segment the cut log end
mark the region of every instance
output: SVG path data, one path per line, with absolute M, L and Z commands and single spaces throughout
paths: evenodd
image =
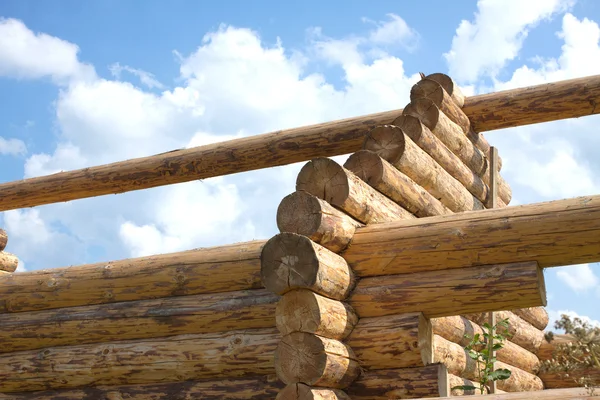
M 350 347 L 339 341 L 306 333 L 296 332 L 283 337 L 275 352 L 275 367 L 278 377 L 286 384 L 302 383 L 312 386 L 342 389 L 350 385 L 360 374 L 360 368 L 355 356 Z
M 338 300 L 346 298 L 352 288 L 353 278 L 351 269 L 342 257 L 308 239 L 307 237 L 292 233 L 280 233 L 269 240 L 263 248 L 261 256 L 261 277 L 263 284 L 268 290 L 281 295 L 293 289 L 309 289 L 324 296 Z
M 363 147 L 363 149 L 371 151 L 393 164 L 397 162 L 403 155 L 405 148 L 405 138 L 401 128 L 393 125 L 384 125 L 373 128 L 367 135 Z
M 8 238 L 6 231 L 4 229 L 0 229 L 0 251 L 3 251 L 5 248 L 7 244 Z
M 275 400 L 350 400 L 350 398 L 347 394 L 340 390 L 334 389 L 311 388 L 310 386 L 300 383 L 288 385 L 280 391 Z
M 403 114 L 412 116 L 420 119 L 421 122 L 427 127 L 432 130 L 436 127 L 440 118 L 440 110 L 431 99 L 425 98 L 416 98 L 403 109 Z M 396 125 L 395 120 L 392 125 Z
M 411 102 L 419 98 L 427 98 L 432 100 L 440 110 L 463 129 L 463 132 L 467 133 L 471 128 L 470 120 L 461 109 L 439 83 L 433 80 L 427 78 L 420 81 L 412 87 L 410 95 Z
M 296 190 L 310 193 L 324 200 L 333 205 L 337 206 L 343 203 L 349 195 L 350 191 L 349 183 L 341 165 L 328 158 L 317 158 L 306 163 L 297 176 Z
M 18 266 L 18 258 L 16 255 L 2 251 L 1 253 L 0 251 L 0 271 L 11 272 L 9 273 L 15 272 Z
M 382 158 L 374 152 L 367 150 L 362 150 L 352 154 L 347 160 L 344 167 L 351 171 L 361 179 L 373 187 L 377 187 L 377 185 L 381 183 L 384 175 L 384 167 Z
M 420 142 L 423 132 L 424 125 L 422 123 L 419 118 L 411 115 L 402 115 L 397 118 L 393 121 L 392 125 L 399 128 L 409 137 L 416 143 Z
M 424 78 L 438 82 L 451 97 L 458 106 L 462 108 L 464 105 L 465 97 L 462 91 L 458 85 L 453 81 L 451 77 L 445 74 L 441 73 L 434 73 L 429 75 Z

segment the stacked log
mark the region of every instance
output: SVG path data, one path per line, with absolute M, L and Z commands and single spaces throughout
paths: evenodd
M 5 276 L 11 273 L 15 272 L 18 266 L 18 258 L 13 254 L 6 252 L 5 249 L 8 241 L 8 237 L 6 232 L 4 229 L 0 229 L 0 276 Z

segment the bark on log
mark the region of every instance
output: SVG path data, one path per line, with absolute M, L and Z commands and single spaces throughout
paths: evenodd
M 18 266 L 18 258 L 16 255 L 2 251 L 0 251 L 0 271 L 8 272 L 10 273 L 15 272 Z
M 76 399 L 93 400 L 166 400 L 211 399 L 236 400 L 261 400 L 274 398 L 285 385 L 279 380 L 274 373 L 270 375 L 256 376 L 243 379 L 224 379 L 216 381 L 192 381 L 138 385 L 86 387 L 70 390 L 61 390 L 13 393 L 9 394 L 0 394 L 0 400 L 72 400 Z
M 282 338 L 275 352 L 275 369 L 279 378 L 286 384 L 303 383 L 311 386 L 343 389 L 350 385 L 360 374 L 360 368 L 356 357 L 351 348 L 347 345 L 339 341 L 303 332 L 294 332 Z
M 338 210 L 322 199 L 303 191 L 297 191 L 285 197 L 280 204 L 277 211 L 277 224 L 280 231 L 296 233 L 307 237 L 326 248 L 337 253 L 345 249 L 350 242 L 357 228 L 364 225 L 343 212 Z
M 510 335 L 510 340 L 514 343 L 537 355 L 537 354 L 544 339 L 544 333 L 510 311 L 503 310 L 496 312 L 496 319 L 499 320 L 508 319 L 509 325 L 507 330 Z M 479 324 L 482 324 L 487 321 L 487 314 L 472 314 L 462 315 L 466 318 Z
M 482 141 L 482 138 L 474 142 L 464 133 L 460 127 L 446 116 L 430 99 L 422 98 L 409 103 L 403 110 L 403 115 L 410 115 L 419 118 L 425 126 L 429 128 L 432 132 L 437 137 L 472 170 L 478 175 L 482 177 L 489 175 L 489 161 L 490 155 L 489 151 L 490 145 L 484 146 L 485 150 L 478 147 L 476 143 Z M 499 162 L 498 171 L 501 169 L 501 162 Z
M 261 276 L 263 284 L 268 290 L 281 295 L 293 289 L 309 289 L 324 296 L 337 300 L 344 300 L 352 289 L 354 284 L 353 273 L 346 262 L 342 257 L 305 237 L 294 233 L 280 233 L 271 238 L 264 246 L 261 258 Z
M 8 241 L 8 237 L 6 232 L 5 230 L 0 228 L 0 251 L 4 251 L 4 250 L 6 247 Z
M 277 305 L 276 312 L 276 324 L 283 336 L 295 332 L 311 333 L 333 339 L 344 340 L 352 331 L 358 322 L 358 318 L 352 308 L 348 305 L 339 301 L 330 299 L 305 289 L 296 289 L 284 294 Z
M 442 364 L 432 364 L 424 367 L 397 369 L 392 369 L 363 372 L 362 376 L 348 388 L 346 390 L 352 400 L 408 399 L 419 397 L 437 397 L 449 395 L 449 386 L 447 369 Z
M 431 326 L 421 313 L 409 313 L 381 317 L 365 318 L 361 319 L 346 342 L 355 353 L 363 370 L 373 370 L 393 368 L 404 368 L 424 366 L 433 362 L 432 331 Z
M 456 155 L 450 151 L 446 145 L 415 117 L 410 115 L 404 115 L 397 118 L 392 124 L 398 127 L 420 147 L 434 159 L 443 168 L 462 184 L 483 203 L 487 202 L 491 193 L 489 188 L 481 177 L 474 172 Z M 504 180 L 500 180 L 498 188 L 500 198 L 506 205 L 510 202 L 512 194 L 509 187 Z M 381 137 L 376 143 L 365 141 L 365 148 L 370 150 L 377 151 L 381 148 L 378 143 L 385 142 L 393 142 L 393 136 L 391 137 Z M 393 134 L 392 130 L 383 130 L 382 133 Z M 370 149 L 369 145 L 374 146 Z
M 451 210 L 455 212 L 478 210 L 484 209 L 483 203 L 474 196 L 457 180 L 446 171 L 430 156 L 409 138 L 400 128 L 390 125 L 376 127 L 368 133 L 364 147 L 370 146 L 375 149 L 380 149 L 376 153 L 429 192 Z M 386 141 L 377 141 L 379 137 L 386 138 Z
M 470 131 L 470 120 L 460 107 L 455 103 L 449 95 L 438 82 L 427 78 L 421 80 L 411 88 L 410 97 L 411 102 L 421 98 L 426 98 L 432 100 L 437 107 L 462 129 L 465 134 Z
M 260 273 L 260 254 L 265 241 L 248 242 L 188 251 L 62 268 L 43 270 L 13 274 L 0 280 L 0 312 L 18 312 L 148 299 L 207 293 L 212 293 L 261 288 Z
M 465 266 L 536 261 L 543 268 L 594 262 L 600 261 L 600 195 L 577 198 L 466 213 L 432 217 L 421 219 L 366 226 L 357 230 L 349 248 L 342 254 L 358 277 L 396 274 L 419 271 L 461 268 Z
M 350 397 L 346 393 L 341 390 L 335 389 L 311 388 L 310 386 L 301 383 L 289 384 L 277 395 L 276 400 L 350 400 Z
M 370 186 L 355 175 L 334 161 L 328 158 L 317 158 L 307 163 L 298 174 L 296 185 L 296 190 L 303 190 L 326 201 L 332 205 L 344 211 L 362 223 L 369 224 L 396 221 L 402 219 L 414 219 L 415 217 L 403 208 Z
M 535 327 L 540 330 L 544 330 L 548 325 L 549 321 L 549 317 L 548 313 L 544 307 L 529 307 L 531 308 L 517 309 L 512 310 L 513 313 L 531 324 Z
M 579 380 L 584 377 L 589 379 L 593 379 L 597 386 L 600 381 L 600 369 L 596 368 L 586 368 L 584 369 L 579 369 L 571 372 L 567 375 L 560 372 L 540 372 L 539 376 L 546 388 L 550 389 L 571 388 L 581 387 L 585 386 Z
M 477 379 L 479 366 L 476 361 L 470 358 L 465 349 L 458 344 L 449 341 L 438 335 L 434 335 L 434 361 L 442 363 L 447 367 L 449 373 L 469 379 Z M 497 381 L 497 387 L 501 390 L 509 392 L 516 392 L 542 390 L 544 386 L 540 378 L 535 375 L 522 370 L 514 366 L 508 365 L 500 361 L 496 361 L 495 366 L 497 369 L 504 368 L 511 370 L 511 375 L 509 379 L 501 381 Z
M 445 74 L 441 73 L 434 73 L 426 76 L 425 78 L 435 81 L 440 84 L 458 106 L 462 108 L 465 101 L 465 97 L 462 91 L 458 85 L 453 81 L 451 77 Z
M 464 317 L 460 316 L 451 316 L 431 319 L 433 333 L 438 335 L 449 341 L 456 343 L 463 347 L 467 345 L 471 339 L 476 334 L 483 335 L 483 330 L 479 325 L 470 321 Z M 496 352 L 496 355 L 498 360 L 517 367 L 525 371 L 535 374 L 539 371 L 540 361 L 536 355 L 508 340 L 504 342 L 504 347 Z
M 508 393 L 489 395 L 486 396 L 486 400 L 596 400 L 597 396 L 591 396 L 589 392 L 585 389 L 577 388 L 575 389 L 554 389 L 531 392 L 515 393 Z M 443 397 L 436 400 L 456 400 L 455 397 Z
M 273 354 L 281 337 L 276 328 L 269 328 L 205 334 L 183 335 L 174 337 L 139 341 L 127 341 L 48 348 L 37 351 L 27 351 L 5 354 L 0 357 L 0 393 L 75 388 L 86 386 L 140 384 L 149 384 L 159 382 L 179 382 L 189 380 L 239 378 L 274 373 Z
M 279 297 L 264 289 L 186 296 L 88 306 L 73 307 L 57 310 L 0 314 L 0 353 L 38 349 L 45 347 L 106 342 L 122 340 L 155 338 L 187 334 L 206 333 L 245 329 L 275 327 L 275 321 L 273 317 Z
M 382 276 L 360 279 L 349 299 L 349 303 L 355 310 L 360 318 L 414 312 L 422 312 L 428 318 L 469 313 L 476 309 L 480 312 L 545 305 L 546 298 L 543 274 L 535 262 L 514 264 L 490 265 L 457 269 Z
M 365 150 L 362 150 L 351 155 L 347 160 L 344 166 L 364 181 L 391 199 L 410 212 L 418 217 L 423 217 L 448 214 L 452 212 L 432 195 L 399 170 L 373 152 Z

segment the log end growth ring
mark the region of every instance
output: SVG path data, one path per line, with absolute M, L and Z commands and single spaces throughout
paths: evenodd
M 401 158 L 405 149 L 405 141 L 404 134 L 401 128 L 393 125 L 384 125 L 373 128 L 367 135 L 363 148 L 373 151 L 382 158 L 393 164 Z
M 332 205 L 339 206 L 348 198 L 350 189 L 347 176 L 343 170 L 343 167 L 329 158 L 321 157 L 312 160 L 305 165 L 298 174 L 296 185 L 296 191 L 305 191 L 328 202 Z

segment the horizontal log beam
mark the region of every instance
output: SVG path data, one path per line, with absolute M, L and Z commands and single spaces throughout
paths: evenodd
M 542 268 L 562 266 L 600 261 L 600 195 L 594 195 L 562 200 L 509 207 L 501 209 L 491 209 L 372 225 L 357 229 L 351 244 L 342 255 L 358 277 L 397 274 L 420 271 L 448 269 L 479 265 L 537 261 Z
M 587 389 L 579 388 L 574 389 L 558 389 L 544 390 L 531 392 L 509 393 L 487 395 L 482 399 L 489 400 L 594 400 L 596 397 L 592 397 Z M 452 396 L 453 397 L 441 397 L 436 400 L 456 400 L 456 397 Z M 414 400 L 431 400 L 428 398 L 420 398 Z
M 360 149 L 366 132 L 376 126 L 388 124 L 403 113 L 401 109 L 280 131 L 186 149 L 176 150 L 156 155 L 6 183 L 0 185 L 0 211 L 29 207 L 103 195 L 121 193 L 271 167 L 309 160 L 318 157 L 328 157 L 352 153 Z M 462 109 L 478 132 L 596 114 L 600 112 L 596 104 L 600 99 L 600 75 L 481 95 L 466 98 Z

